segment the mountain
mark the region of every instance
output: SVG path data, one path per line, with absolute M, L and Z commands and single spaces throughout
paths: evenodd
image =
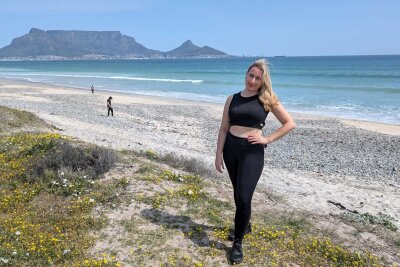
M 163 52 L 146 48 L 135 40 L 135 38 L 129 36 L 123 35 L 118 31 L 82 31 L 52 30 L 46 31 L 38 29 L 32 28 L 29 33 L 13 39 L 10 45 L 0 49 L 0 58 L 18 58 L 41 59 L 109 59 L 160 58 L 217 57 L 227 57 L 227 54 L 207 46 L 201 47 L 196 46 L 189 40 L 184 43 L 179 47 L 168 52 Z
M 195 45 L 189 40 L 187 40 L 187 41 L 177 48 L 163 54 L 167 57 L 203 57 L 214 56 L 214 57 L 221 56 L 219 57 L 227 56 L 227 54 L 221 51 L 212 48 L 207 46 L 200 47 Z
M 31 29 L 29 33 L 17 38 L 13 39 L 10 45 L 0 49 L 0 56 L 5 57 L 26 57 L 49 56 L 54 56 L 70 58 L 92 55 L 114 56 L 153 57 L 161 56 L 160 51 L 151 50 L 136 42 L 134 38 L 123 35 L 117 31 L 67 31 L 61 30 L 45 31 L 37 29 Z

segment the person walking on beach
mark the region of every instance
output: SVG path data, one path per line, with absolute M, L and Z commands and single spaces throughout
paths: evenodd
M 248 69 L 245 78 L 245 87 L 242 91 L 228 97 L 225 104 L 218 136 L 217 147 L 215 161 L 215 167 L 217 171 L 222 173 L 224 168 L 225 163 L 233 188 L 236 209 L 234 221 L 234 232 L 227 237 L 234 242 L 229 252 L 229 260 L 234 264 L 242 262 L 243 258 L 242 241 L 245 234 L 251 232 L 250 218 L 251 216 L 251 200 L 264 166 L 264 147 L 282 137 L 295 128 L 295 124 L 292 118 L 282 105 L 273 91 L 268 67 L 265 59 L 261 59 L 254 62 Z M 262 136 L 262 129 L 265 124 L 265 120 L 269 112 L 272 112 L 281 124 L 281 127 L 268 136 Z
M 92 84 L 91 89 L 92 94 L 94 94 L 94 86 Z
M 113 110 L 111 102 L 112 98 L 111 95 L 107 100 L 107 105 L 108 113 L 107 117 L 108 116 L 110 115 L 110 111 L 112 116 L 113 116 Z

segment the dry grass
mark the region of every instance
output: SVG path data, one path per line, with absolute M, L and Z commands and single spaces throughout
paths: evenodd
M 51 129 L 52 127 L 48 125 L 42 120 L 33 114 L 28 112 L 9 108 L 8 107 L 0 106 L 0 133 L 3 133 L 17 131 L 23 129 L 24 131 L 28 130 L 30 131 L 34 131 L 46 129 Z
M 142 151 L 138 153 L 139 156 L 143 156 L 151 160 L 155 160 L 159 163 L 163 163 L 173 168 L 194 174 L 204 177 L 210 178 L 214 178 L 218 177 L 211 167 L 202 161 L 196 158 L 191 158 L 178 155 L 172 153 L 160 154 L 154 151 L 150 150 L 145 150 L 147 151 Z

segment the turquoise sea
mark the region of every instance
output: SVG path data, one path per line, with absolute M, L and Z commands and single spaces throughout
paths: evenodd
M 105 90 L 148 95 L 152 95 L 211 102 L 223 103 L 227 96 L 243 89 L 246 68 L 257 58 L 228 58 L 226 59 L 144 60 L 120 61 L 52 61 L 0 62 L 0 79 L 25 80 L 88 89 L 93 84 L 96 90 Z M 330 56 L 328 57 L 275 57 L 269 58 L 273 87 L 283 104 L 290 111 L 382 122 L 400 125 L 400 56 Z

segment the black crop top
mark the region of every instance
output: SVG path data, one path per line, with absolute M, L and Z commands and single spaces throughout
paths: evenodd
M 249 97 L 245 97 L 241 96 L 240 92 L 233 95 L 233 97 L 229 107 L 229 111 L 230 125 L 242 126 L 261 129 L 265 126 L 265 119 L 267 118 L 268 112 L 264 108 L 262 104 L 259 100 L 257 95 Z

